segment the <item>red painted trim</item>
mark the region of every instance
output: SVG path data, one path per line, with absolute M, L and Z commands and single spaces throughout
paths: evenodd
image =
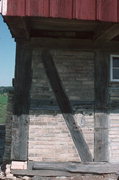
M 39 16 L 44 17 L 63 18 L 71 19 L 90 20 L 108 21 L 113 22 L 119 22 L 119 0 L 8 0 L 8 3 L 7 8 L 8 6 L 7 12 L 7 16 Z

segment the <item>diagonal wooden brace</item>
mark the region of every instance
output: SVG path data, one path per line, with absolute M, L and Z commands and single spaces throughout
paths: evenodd
M 68 128 L 72 137 L 73 141 L 75 145 L 79 155 L 82 161 L 85 162 L 89 161 L 89 162 L 93 161 L 92 156 L 90 152 L 89 148 L 84 138 L 81 128 L 77 127 L 73 114 L 73 111 L 71 106 L 70 103 L 69 99 L 66 94 L 64 89 L 63 88 L 62 83 L 60 78 L 53 60 L 52 56 L 48 50 L 43 50 L 42 55 L 42 59 L 45 70 L 50 83 L 56 98 L 58 104 L 65 120 Z

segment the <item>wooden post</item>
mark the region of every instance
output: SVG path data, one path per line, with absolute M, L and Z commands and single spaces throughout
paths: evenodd
M 32 76 L 31 63 L 32 55 L 32 51 L 30 47 L 29 46 L 29 40 L 28 42 L 24 41 L 26 42 L 19 42 L 17 43 L 16 54 L 16 58 L 15 75 L 15 79 L 14 83 L 15 95 L 14 114 L 17 115 L 28 114 L 29 110 L 30 100 L 30 92 Z
M 95 64 L 95 130 L 94 153 L 94 160 L 97 161 L 101 162 L 102 161 L 108 161 L 108 82 L 109 78 L 108 67 L 108 63 L 109 61 L 108 56 L 105 52 L 101 51 L 97 51 L 96 53 Z
M 17 42 L 16 57 L 15 75 L 14 88 L 15 89 L 13 114 L 14 114 L 13 118 L 12 129 L 12 142 L 11 155 L 11 159 L 16 160 L 27 160 L 27 153 L 28 147 L 27 148 L 28 141 L 27 143 L 28 133 L 28 119 L 30 100 L 30 91 L 32 75 L 31 66 L 32 52 L 29 46 L 29 42 Z

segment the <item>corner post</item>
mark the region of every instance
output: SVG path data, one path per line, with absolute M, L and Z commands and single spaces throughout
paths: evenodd
M 109 156 L 108 153 L 108 87 L 109 75 L 108 64 L 109 60 L 108 58 L 108 54 L 102 50 L 98 50 L 96 51 L 95 64 L 95 120 L 94 124 L 95 130 L 94 149 L 94 160 L 99 162 L 108 161 Z
M 16 56 L 15 76 L 14 85 L 15 94 L 14 97 L 13 116 L 12 129 L 12 140 L 11 155 L 11 159 L 14 160 L 19 160 L 26 161 L 28 157 L 28 129 L 29 117 L 30 97 L 30 92 L 32 76 L 31 64 L 32 62 L 32 49 L 30 48 L 29 41 L 19 40 L 21 41 L 17 41 Z

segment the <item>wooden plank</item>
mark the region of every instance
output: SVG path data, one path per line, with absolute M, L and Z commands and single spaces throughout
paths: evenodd
M 15 77 L 15 83 L 14 88 L 15 90 L 14 113 L 16 115 L 28 114 L 29 111 L 30 97 L 29 93 L 30 91 L 32 76 L 31 64 L 32 58 L 32 51 L 30 47 L 29 48 L 29 43 L 28 41 L 26 42 L 17 42 L 16 57 Z M 27 87 L 26 85 L 27 83 Z
M 95 161 L 108 161 L 108 111 L 107 113 L 108 105 L 108 80 L 109 76 L 108 71 L 108 54 L 105 54 L 107 53 L 101 51 L 97 51 L 96 53 L 95 66 L 95 105 L 95 147 L 94 152 L 95 158 L 94 156 Z
M 99 34 L 98 35 L 96 39 L 97 41 L 100 40 L 104 40 L 108 41 L 113 39 L 114 38 L 118 35 L 119 35 L 119 24 L 115 24 L 113 25 L 103 32 L 102 32 Z
M 45 17 L 49 17 L 49 0 L 44 0 L 46 1 L 42 0 L 26 0 L 26 15 L 31 16 L 38 16 Z
M 117 1 L 119 0 L 98 0 L 97 3 L 97 20 L 113 22 L 117 22 Z
M 72 0 L 50 0 L 50 17 L 53 17 L 66 18 L 72 19 Z
M 46 177 L 50 177 L 51 176 L 53 177 L 60 176 L 58 177 L 62 176 L 66 177 L 70 177 L 72 174 L 68 172 L 57 171 L 49 170 L 11 170 L 11 173 L 15 175 L 30 176 L 35 176 Z
M 61 111 L 68 127 L 75 145 L 80 156 L 82 161 L 92 161 L 92 157 L 87 144 L 83 136 L 82 130 L 77 127 L 75 120 L 73 116 L 73 111 L 68 98 L 66 94 L 64 89 L 63 89 L 61 81 L 54 63 L 51 54 L 46 50 L 45 49 L 42 53 L 42 58 L 44 67 L 46 71 L 47 76 L 50 82 L 51 86 L 53 90 L 57 101 L 59 105 Z
M 77 19 L 86 20 L 95 20 L 96 16 L 96 1 L 94 0 L 89 0 L 91 1 L 87 0 L 73 0 L 73 18 Z
M 18 0 L 20 1 L 12 0 L 8 0 L 7 5 L 7 15 L 12 16 L 25 16 L 25 0 Z
M 85 163 L 87 164 L 81 163 L 64 162 L 59 163 L 61 162 L 33 162 L 33 170 L 53 170 L 64 172 L 75 173 L 96 174 L 109 174 L 118 173 L 119 169 L 119 164 L 103 163 Z
M 33 167 L 34 170 L 11 170 L 11 172 L 15 175 L 27 175 L 34 176 L 32 175 L 47 176 L 53 176 L 51 177 L 58 176 L 66 176 L 77 175 L 81 173 L 84 174 L 104 174 L 118 174 L 119 168 L 119 164 L 100 163 L 94 163 L 90 164 L 88 163 L 84 164 L 72 163 L 53 163 L 52 162 L 46 163 L 42 163 L 38 162 L 40 163 L 35 163 Z
M 97 50 L 96 54 L 95 67 L 95 91 L 96 95 L 95 93 L 96 101 L 96 109 L 101 110 L 106 110 L 108 105 L 108 90 L 109 74 L 109 70 L 108 66 L 109 60 L 109 54 L 104 52 L 105 51 Z
M 28 138 L 28 115 L 23 115 L 19 116 L 13 116 L 12 131 L 12 136 L 11 153 L 11 159 L 14 160 L 23 160 L 23 161 L 27 160 Z
M 22 170 L 13 170 L 11 171 L 15 173 L 13 174 L 26 175 L 34 175 L 51 176 L 66 176 L 77 175 L 81 173 L 88 174 L 117 174 L 119 170 L 119 164 L 117 163 L 113 164 L 109 163 L 103 163 L 99 162 L 95 163 L 85 163 L 87 164 L 81 163 L 63 162 L 32 162 L 32 168 L 34 169 Z
M 55 38 L 32 38 L 32 40 L 30 42 L 31 47 L 38 47 L 47 48 L 45 47 L 50 48 L 54 48 L 58 49 L 59 48 L 68 49 L 72 48 L 70 49 L 80 49 L 84 50 L 85 49 L 90 50 L 95 49 L 95 50 L 100 48 L 101 47 L 107 51 L 114 51 L 118 52 L 119 48 L 119 42 L 115 42 L 111 41 L 110 42 L 106 42 L 100 41 L 102 42 L 96 42 L 96 44 L 94 40 L 94 42 L 90 40 L 72 39 L 60 39 L 60 42 L 59 39 Z

